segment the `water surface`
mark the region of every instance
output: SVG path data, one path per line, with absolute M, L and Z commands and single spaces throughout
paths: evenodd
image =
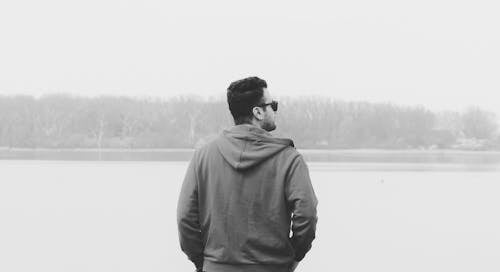
M 500 171 L 493 169 L 469 171 L 460 164 L 428 164 L 319 163 L 309 163 L 312 179 L 319 201 L 319 217 L 317 237 L 310 252 L 296 271 L 381 271 L 385 272 L 416 271 L 500 271 L 500 218 L 497 214 L 500 206 Z M 175 220 L 176 203 L 187 162 L 39 161 L 5 161 L 0 161 L 1 176 L 0 185 L 0 271 L 135 271 L 193 271 L 193 266 L 179 250 Z

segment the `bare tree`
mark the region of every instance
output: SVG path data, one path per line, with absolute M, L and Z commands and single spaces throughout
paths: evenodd
M 467 137 L 479 139 L 492 139 L 498 130 L 498 125 L 495 114 L 491 112 L 484 111 L 477 107 L 471 107 L 464 113 L 462 117 L 463 123 L 464 133 Z

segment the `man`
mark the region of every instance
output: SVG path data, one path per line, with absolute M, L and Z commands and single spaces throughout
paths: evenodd
M 227 90 L 227 99 L 230 111 L 235 121 L 235 126 L 223 132 L 218 138 L 195 151 L 186 173 L 178 203 L 177 218 L 181 248 L 195 265 L 197 271 L 216 272 L 287 272 L 294 271 L 298 263 L 310 249 L 315 233 L 317 218 L 316 212 L 317 200 L 311 183 L 307 166 L 303 158 L 294 147 L 292 140 L 274 137 L 268 132 L 276 129 L 275 120 L 278 103 L 272 100 L 265 81 L 256 77 L 251 77 L 232 82 Z

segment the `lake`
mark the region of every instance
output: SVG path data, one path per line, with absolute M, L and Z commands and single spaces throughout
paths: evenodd
M 319 216 L 317 237 L 310 252 L 296 271 L 381 271 L 385 272 L 500 271 L 500 218 L 498 210 L 500 206 L 500 170 L 497 164 L 428 163 L 309 162 L 312 181 L 319 200 Z M 193 271 L 194 267 L 179 249 L 175 216 L 177 197 L 188 162 L 166 161 L 80 161 L 0 160 L 0 271 L 48 271 L 53 272 L 108 271 Z

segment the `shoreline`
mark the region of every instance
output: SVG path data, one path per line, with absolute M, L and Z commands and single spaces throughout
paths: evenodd
M 297 149 L 308 162 L 340 162 L 363 163 L 402 163 L 433 164 L 443 163 L 446 164 L 457 164 L 476 165 L 483 164 L 487 165 L 500 164 L 500 151 L 479 151 L 449 150 L 418 150 L 414 149 L 408 150 L 366 149 L 347 149 L 329 150 L 307 149 Z M 52 149 L 44 148 L 36 149 L 18 148 L 12 149 L 4 148 L 0 148 L 0 160 L 45 160 L 78 161 L 189 161 L 196 149 L 109 149 Z
M 378 149 L 374 148 L 350 149 L 305 149 L 297 148 L 298 151 L 302 153 L 316 154 L 329 153 L 342 153 L 365 154 L 438 154 L 442 153 L 453 154 L 464 154 L 468 153 L 473 154 L 500 154 L 500 150 L 479 150 L 457 149 Z M 100 148 L 102 149 L 96 148 L 16 148 L 0 147 L 0 152 L 35 152 L 39 151 L 48 152 L 63 152 L 67 151 L 76 152 L 194 152 L 196 148 Z

